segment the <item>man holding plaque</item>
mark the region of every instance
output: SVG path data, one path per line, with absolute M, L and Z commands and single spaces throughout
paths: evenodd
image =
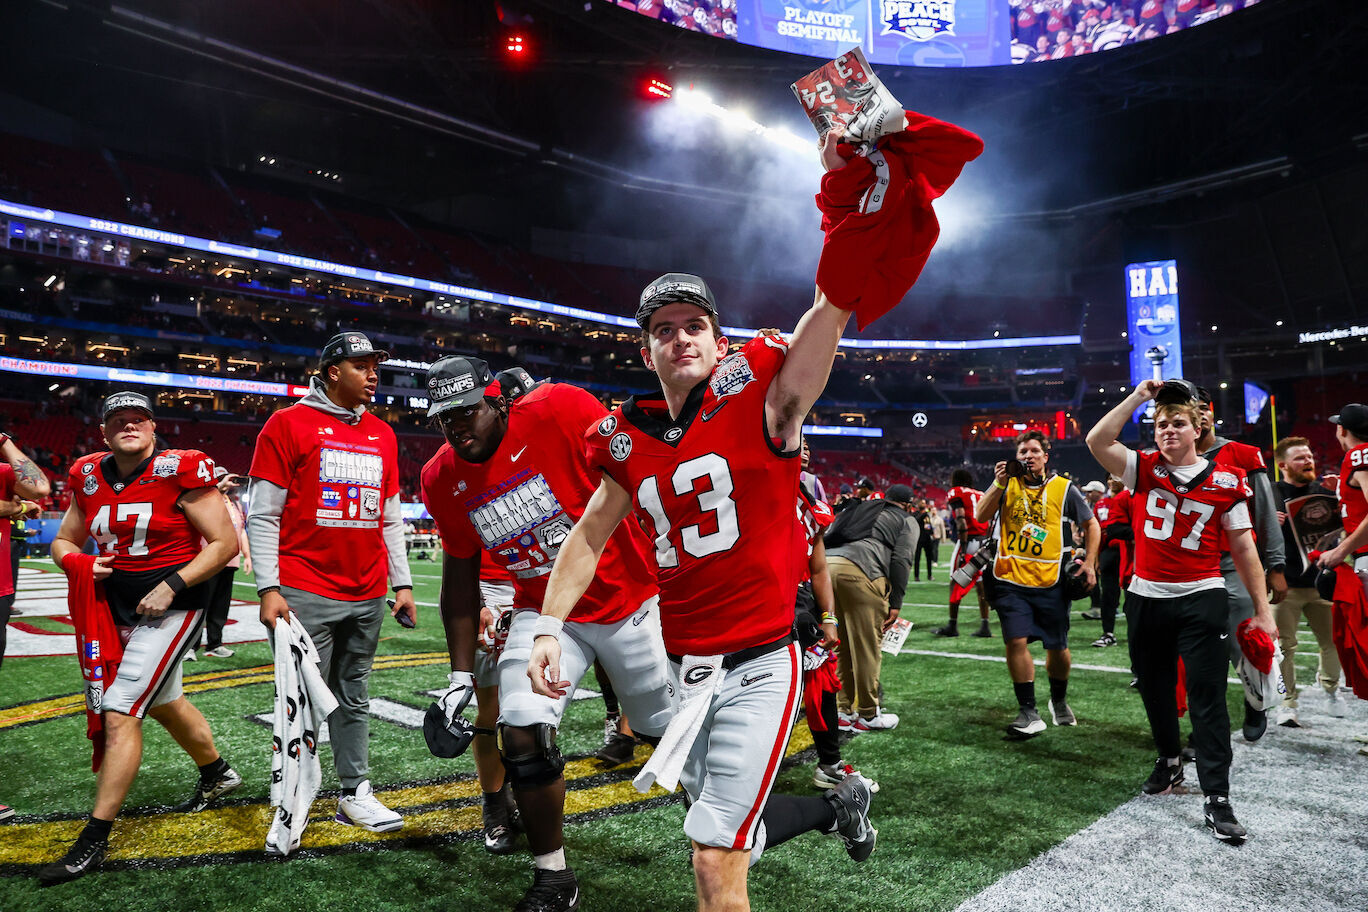
M 1344 712 L 1337 693 L 1341 667 L 1332 636 L 1333 605 L 1321 597 L 1316 588 L 1317 566 L 1307 558 L 1310 552 L 1320 550 L 1319 542 L 1326 535 L 1341 531 L 1336 494 L 1318 484 L 1315 458 L 1306 437 L 1288 437 L 1277 442 L 1274 455 L 1282 477 L 1275 486 L 1284 506 L 1278 515 L 1284 537 L 1288 585 L 1287 598 L 1273 607 L 1283 653 L 1281 672 L 1287 688 L 1283 703 L 1275 712 L 1275 723 L 1289 727 L 1300 727 L 1294 657 L 1297 651 L 1299 622 L 1304 615 L 1315 637 L 1320 657 L 1316 678 L 1329 697 L 1331 715 L 1341 716 Z

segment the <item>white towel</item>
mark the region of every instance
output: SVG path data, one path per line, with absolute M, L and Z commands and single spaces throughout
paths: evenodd
M 319 656 L 303 625 L 292 613 L 287 621 L 276 619 L 274 643 L 275 701 L 274 710 L 270 800 L 275 812 L 266 840 L 267 852 L 286 856 L 298 847 L 321 779 L 321 769 L 317 751 L 319 730 L 338 703 L 324 681 L 318 667 Z
M 648 792 L 654 782 L 671 793 L 677 787 L 680 775 L 714 697 L 721 692 L 726 673 L 722 668 L 723 655 L 707 656 L 685 656 L 680 666 L 680 673 L 676 685 L 674 714 L 652 756 L 633 780 L 633 785 L 642 793 Z

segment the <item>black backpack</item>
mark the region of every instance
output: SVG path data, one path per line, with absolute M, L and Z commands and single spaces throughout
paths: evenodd
M 828 549 L 871 537 L 877 519 L 886 508 L 902 511 L 900 505 L 881 499 L 873 499 L 864 501 L 848 507 L 838 514 L 832 524 L 827 530 L 823 538 L 824 544 Z M 891 547 L 893 542 L 885 542 Z

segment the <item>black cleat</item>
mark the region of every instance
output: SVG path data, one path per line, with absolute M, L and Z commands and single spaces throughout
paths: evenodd
M 556 871 L 544 869 L 536 869 L 532 886 L 514 908 L 514 912 L 572 912 L 580 907 L 580 893 L 575 875 L 571 869 Z
M 959 637 L 959 632 L 956 625 L 952 624 L 947 625 L 933 630 L 934 635 L 938 637 Z
M 483 800 L 482 813 L 485 850 L 491 854 L 498 855 L 506 855 L 514 853 L 517 849 L 516 843 L 518 835 L 522 832 L 522 824 L 517 809 L 506 786 L 491 797 L 485 796 Z
M 242 785 L 243 778 L 230 767 L 215 779 L 207 782 L 202 779 L 198 781 L 191 797 L 171 810 L 178 812 L 197 812 L 205 809 L 218 799 Z
M 1263 736 L 1267 729 L 1267 711 L 1255 709 L 1245 700 L 1245 716 L 1242 731 L 1244 739 L 1248 742 L 1255 742 Z
M 617 766 L 631 761 L 634 757 L 635 745 L 634 736 L 617 733 L 594 755 L 597 759 L 611 766 Z
M 988 638 L 992 636 L 991 630 L 987 621 L 983 621 L 980 627 L 973 635 L 974 637 L 983 638 Z
M 99 868 L 108 850 L 108 841 L 104 839 L 91 839 L 79 838 L 61 859 L 45 866 L 39 871 L 38 878 L 40 886 L 45 887 L 72 881 Z
M 857 772 L 851 772 L 837 786 L 826 793 L 824 797 L 831 803 L 835 811 L 837 823 L 834 832 L 844 843 L 848 854 L 855 862 L 864 862 L 874 850 L 878 832 L 867 817 L 872 794 L 869 782 Z
M 1220 841 L 1233 845 L 1242 844 L 1248 836 L 1247 831 L 1237 820 L 1227 797 L 1223 795 L 1211 795 L 1206 798 L 1204 805 L 1205 823 L 1213 832 L 1213 836 Z
M 1151 774 L 1142 786 L 1142 792 L 1146 795 L 1157 796 L 1170 794 L 1174 787 L 1184 782 L 1184 770 L 1181 758 L 1177 764 L 1170 764 L 1168 759 L 1162 757 L 1157 760 Z

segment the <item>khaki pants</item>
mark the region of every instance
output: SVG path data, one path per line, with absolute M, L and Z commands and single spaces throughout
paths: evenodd
M 841 712 L 849 714 L 853 710 L 867 720 L 878 713 L 878 695 L 882 656 L 882 626 L 888 615 L 888 581 L 883 577 L 871 581 L 857 565 L 841 557 L 829 557 L 828 568 L 832 581 L 841 641 L 838 657 L 838 673 L 842 686 L 838 696 L 838 706 Z
M 1285 707 L 1296 708 L 1298 703 L 1294 659 L 1298 644 L 1297 632 L 1300 618 L 1304 614 L 1317 642 L 1320 657 L 1317 675 L 1320 684 L 1327 693 L 1334 691 L 1339 681 L 1341 667 L 1332 636 L 1332 604 L 1322 599 L 1314 588 L 1289 588 L 1286 598 L 1279 604 L 1272 606 L 1279 633 L 1284 658 L 1280 667 L 1286 686 Z

